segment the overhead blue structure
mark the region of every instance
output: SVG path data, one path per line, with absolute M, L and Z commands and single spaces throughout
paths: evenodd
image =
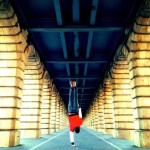
M 106 71 L 113 60 L 114 55 L 120 45 L 126 38 L 126 31 L 130 28 L 143 0 L 114 0 L 116 1 L 108 0 L 41 0 L 11 0 L 10 2 L 18 16 L 21 27 L 27 29 L 29 33 L 29 39 L 38 52 L 44 64 L 55 84 L 64 102 L 67 106 L 68 102 L 69 84 L 69 79 L 76 79 L 78 83 L 78 91 L 79 93 L 78 98 L 82 103 L 81 108 L 82 106 L 83 116 L 84 116 L 93 99 L 93 97 L 97 89 L 102 82 Z

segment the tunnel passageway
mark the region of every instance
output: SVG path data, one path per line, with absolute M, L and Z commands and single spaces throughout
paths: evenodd
M 77 83 L 78 95 L 77 99 L 82 109 L 83 121 L 84 127 L 79 135 L 75 137 L 77 147 L 73 149 L 98 150 L 112 150 L 117 149 L 124 150 L 133 150 L 150 148 L 150 0 L 81 0 L 0 0 L 0 149 L 28 150 L 37 149 L 41 150 L 46 149 L 56 150 L 58 149 L 62 150 L 71 149 L 69 139 L 68 127 L 69 129 L 68 114 L 69 82 L 74 79 Z

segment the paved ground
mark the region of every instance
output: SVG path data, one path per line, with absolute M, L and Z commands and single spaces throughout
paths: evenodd
M 16 147 L 8 148 L 0 148 L 0 150 L 150 150 L 150 149 L 140 148 L 134 146 L 132 142 L 127 140 L 117 139 L 113 138 L 111 135 L 107 135 L 97 132 L 84 128 L 82 128 L 80 134 L 75 134 L 75 142 L 77 146 L 78 147 L 73 148 L 70 146 L 69 137 L 69 132 L 67 128 L 67 130 L 63 130 L 59 132 L 49 135 L 43 135 L 42 138 L 38 139 L 22 139 L 21 141 L 21 145 Z

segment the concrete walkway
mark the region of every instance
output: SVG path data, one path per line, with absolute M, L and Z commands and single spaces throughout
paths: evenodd
M 0 150 L 74 150 L 72 149 L 77 150 L 149 150 L 145 148 L 139 148 L 135 146 L 134 145 L 131 141 L 113 138 L 111 135 L 107 135 L 91 130 L 84 128 L 82 128 L 80 134 L 75 134 L 75 142 L 77 146 L 78 147 L 72 148 L 69 141 L 69 133 L 68 129 L 57 132 L 50 135 L 42 135 L 42 138 L 38 139 L 22 139 L 21 141 L 21 145 L 16 147 L 8 148 L 0 148 Z

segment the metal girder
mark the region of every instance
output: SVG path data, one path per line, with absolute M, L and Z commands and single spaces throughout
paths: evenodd
M 74 35 L 74 55 L 77 59 L 79 56 L 79 33 L 75 32 Z
M 92 8 L 91 12 L 90 23 L 91 25 L 95 24 L 96 17 L 98 4 L 98 0 L 93 0 L 92 3 Z
M 62 56 L 62 53 L 48 53 L 45 57 L 45 61 L 51 61 L 49 62 L 54 61 L 54 62 L 57 61 L 59 62 L 60 61 L 68 62 L 67 61 L 71 62 L 75 61 L 73 62 L 77 61 L 75 62 L 86 61 L 110 61 L 110 57 L 109 53 L 92 53 L 92 54 L 89 59 L 85 59 L 85 57 L 83 56 L 78 57 L 80 58 L 71 58 L 73 57 L 66 59 L 59 57 Z M 105 51 L 107 51 L 106 49 Z
M 63 23 L 61 13 L 60 3 L 59 0 L 53 0 L 56 14 L 57 22 L 59 26 L 62 26 Z M 60 32 L 60 36 L 62 44 L 63 53 L 64 55 L 64 59 L 67 59 L 68 57 L 66 45 L 66 42 L 64 32 Z M 70 76 L 70 73 L 69 64 L 66 64 L 67 75 Z
M 66 64 L 67 75 L 70 76 L 71 75 L 70 72 L 69 64 Z
M 92 94 L 87 93 L 89 94 L 87 94 L 83 93 L 85 94 L 79 93 L 77 94 L 80 95 L 94 95 Z M 63 96 L 68 95 L 70 94 L 61 94 L 60 92 L 60 95 L 65 95 Z
M 67 51 L 66 44 L 65 36 L 63 32 L 61 32 L 60 35 L 61 40 L 62 44 L 63 54 L 64 52 L 64 58 L 67 59 L 68 57 Z
M 86 76 L 80 77 L 82 76 L 76 77 L 73 76 L 69 77 L 63 77 L 59 76 L 61 77 L 56 77 L 52 78 L 55 80 L 58 79 L 56 80 L 62 79 L 60 80 L 69 79 L 88 79 L 88 80 L 101 79 L 99 78 L 103 76 L 97 77 L 86 77 L 88 76 L 84 77 Z
M 79 101 L 83 100 L 81 101 L 89 101 L 89 99 L 78 99 Z M 68 99 L 63 99 L 64 101 L 68 101 Z
M 60 26 L 59 24 L 58 26 L 57 19 L 57 15 L 55 20 L 55 18 L 32 18 L 32 20 L 30 20 L 28 25 L 30 25 L 27 27 L 32 28 L 52 28 L 56 27 L 56 28 Z M 125 21 L 124 19 L 120 17 L 120 18 L 113 17 L 109 18 L 105 17 L 103 19 L 102 15 L 100 18 L 96 18 L 96 24 L 93 26 L 97 27 L 123 27 L 125 25 Z M 73 22 L 68 22 L 67 25 L 65 24 L 60 25 L 63 27 L 71 27 L 75 26 L 71 23 Z M 82 22 L 79 23 L 80 27 L 87 27 L 87 24 Z M 90 20 L 91 24 L 92 24 L 93 21 L 94 23 L 94 18 L 91 18 Z M 88 26 L 91 27 L 92 27 L 92 25 L 90 25 Z M 92 16 L 92 11 L 91 14 Z
M 82 88 L 87 89 L 95 89 L 97 87 L 78 87 L 78 89 L 84 89 Z M 68 87 L 59 87 L 59 89 L 71 89 Z
M 61 37 L 62 44 L 64 56 L 65 60 L 66 59 L 68 58 L 67 53 L 66 45 L 64 33 L 60 33 Z M 70 71 L 69 64 L 66 64 L 67 75 L 70 76 Z
M 93 35 L 93 31 L 90 31 L 88 36 L 88 40 L 86 52 L 86 59 L 88 59 L 90 55 L 91 47 Z
M 84 101 L 89 101 L 89 99 L 78 99 Z
M 92 3 L 92 8 L 95 8 L 91 10 L 90 25 L 94 25 L 95 23 L 97 10 L 98 4 L 98 0 L 93 0 Z M 88 36 L 88 40 L 86 52 L 86 59 L 88 59 L 90 55 L 91 48 L 93 36 L 93 31 L 90 31 Z M 86 63 L 84 69 L 84 76 L 86 76 L 88 68 L 88 63 Z M 85 80 L 84 78 L 82 85 L 83 86 L 85 86 Z M 84 91 L 84 89 L 82 89 L 82 94 Z
M 59 0 L 53 0 L 54 5 L 55 9 L 56 16 L 58 25 L 62 25 L 62 18 L 61 13 L 60 4 Z
M 79 23 L 80 17 L 80 13 L 79 4 L 79 0 L 73 0 L 72 6 L 72 10 L 73 14 L 72 12 L 73 16 L 73 22 L 77 23 L 78 21 Z
M 74 54 L 75 58 L 78 58 L 79 56 L 79 35 L 76 31 L 74 34 Z M 75 74 L 78 75 L 79 73 L 79 67 L 77 62 L 75 62 Z M 77 82 L 78 82 L 78 81 L 77 80 Z
M 73 21 L 75 23 L 79 23 L 80 19 L 80 11 L 79 6 L 80 8 L 79 4 L 79 0 L 73 0 L 72 7 Z M 79 38 L 79 33 L 78 32 L 74 32 L 74 57 L 77 58 L 79 57 L 79 41 L 80 43 Z M 75 63 L 75 74 L 78 75 L 79 73 L 79 67 L 77 63 Z M 77 79 L 77 83 L 78 85 L 78 81 Z
M 34 32 L 88 32 L 93 31 L 93 32 L 108 31 L 113 31 L 124 30 L 125 28 L 121 26 L 120 28 L 120 26 L 116 27 L 92 27 L 94 26 L 90 27 L 84 26 L 81 27 L 75 26 L 71 27 L 60 27 L 44 28 L 29 28 L 29 31 Z
M 95 8 L 91 10 L 90 24 L 90 25 L 94 25 L 95 23 L 97 10 L 98 2 L 98 0 L 93 0 L 92 5 L 93 8 Z M 93 35 L 93 31 L 90 31 L 88 36 L 88 40 L 86 54 L 86 59 L 88 59 L 90 55 L 91 46 L 92 42 Z
M 48 60 L 50 61 L 45 61 L 45 63 L 50 63 L 48 64 L 54 63 L 61 64 L 65 63 L 63 64 L 72 64 L 79 63 L 77 64 L 91 63 L 102 63 L 109 62 L 109 60 Z M 86 72 L 88 71 L 84 71 L 84 75 L 86 75 Z

